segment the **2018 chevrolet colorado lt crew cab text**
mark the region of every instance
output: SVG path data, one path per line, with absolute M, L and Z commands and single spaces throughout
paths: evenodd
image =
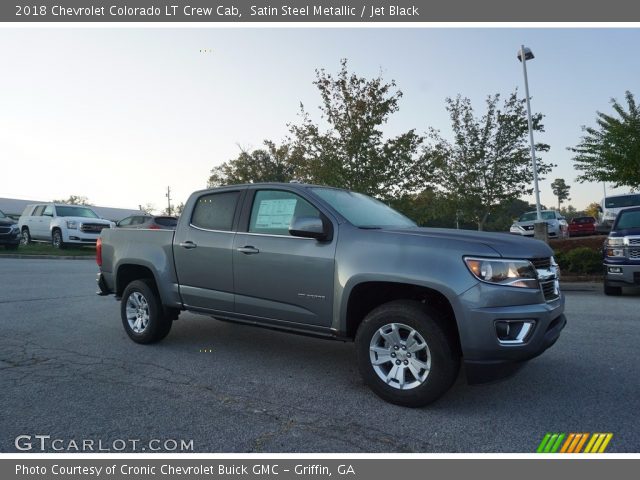
M 417 227 L 415 223 L 376 199 L 355 192 L 314 185 L 273 183 L 229 186 L 192 193 L 175 230 L 103 229 L 97 249 L 99 295 L 115 294 L 121 301 L 121 319 L 128 336 L 137 343 L 152 343 L 165 337 L 182 310 L 197 312 L 219 319 L 355 342 L 359 369 L 364 380 L 376 394 L 388 401 L 405 406 L 423 406 L 437 399 L 453 384 L 463 361 L 469 383 L 492 380 L 541 353 L 556 341 L 566 323 L 563 296 L 559 289 L 559 270 L 546 243 L 507 234 Z

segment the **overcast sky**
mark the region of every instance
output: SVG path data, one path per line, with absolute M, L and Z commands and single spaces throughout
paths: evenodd
M 582 125 L 594 125 L 596 111 L 610 111 L 610 97 L 624 99 L 625 89 L 639 95 L 640 63 L 636 52 L 640 41 L 639 29 L 526 29 L 234 28 L 178 29 L 156 28 L 0 28 L 0 196 L 40 200 L 82 195 L 97 205 L 132 208 L 152 202 L 158 210 L 166 206 L 166 186 L 171 186 L 175 204 L 185 200 L 193 190 L 204 188 L 211 168 L 238 155 L 239 149 L 260 147 L 263 139 L 281 140 L 287 133 L 286 123 L 297 121 L 300 101 L 315 115 L 320 101 L 313 83 L 316 67 L 337 72 L 340 58 L 349 58 L 350 70 L 369 78 L 381 72 L 386 80 L 395 79 L 405 96 L 387 129 L 390 135 L 415 127 L 421 132 L 432 126 L 448 134 L 450 126 L 443 99 L 460 93 L 471 98 L 480 113 L 485 95 L 499 92 L 506 95 L 516 87 L 523 91 L 522 69 L 515 56 L 521 42 L 533 49 L 536 58 L 528 64 L 533 109 L 545 114 L 546 133 L 535 138 L 552 146 L 544 158 L 559 165 L 541 185 L 541 202 L 550 206 L 556 204 L 549 185 L 554 178 L 563 177 L 571 187 L 572 204 L 580 209 L 602 197 L 603 184 L 577 184 L 568 148 L 579 141 Z

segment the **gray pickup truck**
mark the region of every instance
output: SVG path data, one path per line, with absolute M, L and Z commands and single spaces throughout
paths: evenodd
M 313 185 L 269 183 L 231 186 L 195 192 L 188 200 L 175 231 L 104 229 L 97 247 L 99 295 L 114 294 L 121 302 L 122 324 L 133 342 L 151 343 L 165 338 L 181 311 L 195 312 L 219 319 L 335 339 L 355 341 L 359 369 L 366 384 L 383 399 L 400 405 L 416 407 L 433 402 L 452 386 L 463 362 L 469 383 L 488 381 L 505 375 L 554 344 L 565 324 L 564 298 L 559 289 L 559 272 L 550 248 L 544 242 L 505 234 L 417 227 L 415 223 L 379 201 L 351 191 Z

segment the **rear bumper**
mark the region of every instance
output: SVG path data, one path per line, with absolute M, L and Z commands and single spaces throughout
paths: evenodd
M 100 272 L 99 272 L 96 279 L 98 290 L 97 288 L 96 294 L 100 296 L 104 296 L 109 295 L 112 293 L 108 287 L 107 283 L 106 283 L 104 275 Z

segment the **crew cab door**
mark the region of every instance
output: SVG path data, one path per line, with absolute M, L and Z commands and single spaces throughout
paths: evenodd
M 190 218 L 181 220 L 176 231 L 173 248 L 174 258 L 180 292 L 184 304 L 194 308 L 210 311 L 233 312 L 234 308 L 232 253 L 233 249 L 235 224 L 244 189 L 228 190 L 204 193 L 194 201 L 193 205 L 187 205 L 184 215 L 190 215 Z
M 330 327 L 332 318 L 336 241 L 335 226 L 333 237 L 327 241 L 291 236 L 288 230 L 291 220 L 295 217 L 309 217 L 325 215 L 326 220 L 333 222 L 307 199 L 291 190 L 274 188 L 269 189 L 251 188 L 247 193 L 239 228 L 234 243 L 234 274 L 236 313 L 243 315 L 276 321 Z

